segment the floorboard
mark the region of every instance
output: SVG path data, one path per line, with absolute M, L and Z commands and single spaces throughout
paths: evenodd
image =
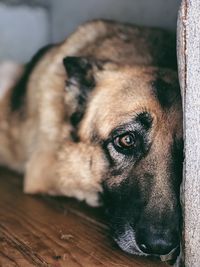
M 121 251 L 111 239 L 102 210 L 87 207 L 84 203 L 79 203 L 73 199 L 42 196 L 33 196 L 22 194 L 22 178 L 19 176 L 5 169 L 0 169 L 0 266 L 5 267 L 27 267 L 31 266 L 74 267 L 130 267 L 165 267 L 169 265 L 144 258 L 141 258 L 128 255 Z

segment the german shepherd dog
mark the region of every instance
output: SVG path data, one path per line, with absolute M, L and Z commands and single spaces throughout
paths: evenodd
M 93 206 L 103 203 L 109 220 L 114 239 L 123 251 L 137 255 L 152 255 L 163 259 L 174 258 L 179 248 L 181 228 L 181 212 L 179 196 L 181 180 L 183 151 L 182 130 L 182 111 L 180 91 L 176 71 L 176 58 L 175 37 L 166 31 L 107 21 L 98 20 L 81 25 L 70 37 L 60 44 L 49 46 L 39 51 L 28 65 L 18 67 L 12 75 L 12 82 L 1 88 L 0 109 L 0 164 L 25 173 L 24 192 L 32 194 L 41 193 L 74 197 Z

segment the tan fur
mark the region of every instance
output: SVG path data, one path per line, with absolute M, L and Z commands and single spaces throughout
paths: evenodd
M 165 37 L 162 31 L 155 29 L 150 29 L 116 23 L 100 21 L 94 21 L 81 26 L 78 30 L 62 43 L 55 46 L 40 60 L 30 77 L 27 88 L 27 94 L 24 109 L 19 112 L 11 112 L 9 104 L 10 95 L 13 90 L 8 88 L 6 95 L 0 101 L 0 160 L 1 164 L 25 173 L 24 192 L 29 193 L 46 193 L 51 194 L 73 196 L 81 200 L 85 200 L 91 205 L 98 205 L 98 193 L 102 190 L 101 185 L 102 177 L 108 165 L 100 145 L 90 142 L 95 128 L 102 139 L 106 139 L 111 130 L 143 111 L 150 111 L 154 119 L 154 127 L 151 134 L 155 145 L 152 151 L 156 150 L 157 157 L 147 160 L 146 164 L 160 164 L 160 177 L 166 166 L 162 166 L 162 159 L 168 156 L 168 151 L 163 149 L 166 143 L 171 142 L 173 130 L 180 123 L 180 133 L 175 133 L 181 136 L 181 107 L 180 102 L 175 104 L 174 108 L 169 113 L 162 109 L 157 99 L 149 89 L 149 84 L 154 78 L 157 68 L 149 66 L 159 64 L 156 60 L 161 52 L 161 40 Z M 65 56 L 91 56 L 105 61 L 114 62 L 113 64 L 108 63 L 104 70 L 95 72 L 97 84 L 88 101 L 87 110 L 78 130 L 80 142 L 75 144 L 70 136 L 72 128 L 69 119 L 74 109 L 70 94 L 65 92 L 65 83 L 67 76 L 62 61 Z M 176 79 L 176 74 L 172 71 L 166 70 L 166 79 Z M 165 132 L 166 127 L 162 127 L 163 124 L 169 124 L 169 132 Z M 155 38 L 158 42 L 152 42 Z M 151 52 L 154 45 L 154 53 Z

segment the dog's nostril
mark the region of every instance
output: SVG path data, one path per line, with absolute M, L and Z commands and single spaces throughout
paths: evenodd
M 145 244 L 141 244 L 140 247 L 140 248 L 144 253 L 147 249 L 147 248 Z

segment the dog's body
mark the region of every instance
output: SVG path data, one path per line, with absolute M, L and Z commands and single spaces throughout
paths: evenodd
M 182 122 L 181 101 L 176 72 L 165 68 L 176 68 L 175 46 L 174 37 L 167 33 L 156 29 L 141 28 L 123 24 L 101 21 L 94 21 L 81 26 L 77 31 L 61 44 L 43 49 L 24 70 L 18 69 L 23 73 L 16 86 L 10 86 L 0 99 L 0 163 L 21 172 L 25 172 L 24 190 L 28 193 L 43 193 L 72 196 L 85 201 L 91 205 L 97 205 L 101 194 L 109 213 L 112 213 L 111 220 L 117 242 L 122 249 L 133 254 L 146 255 L 166 255 L 178 245 L 180 218 L 179 189 L 181 178 L 181 158 Z M 147 241 L 145 236 L 146 232 L 150 233 Z M 170 225 L 170 221 L 174 221 L 174 225 Z

